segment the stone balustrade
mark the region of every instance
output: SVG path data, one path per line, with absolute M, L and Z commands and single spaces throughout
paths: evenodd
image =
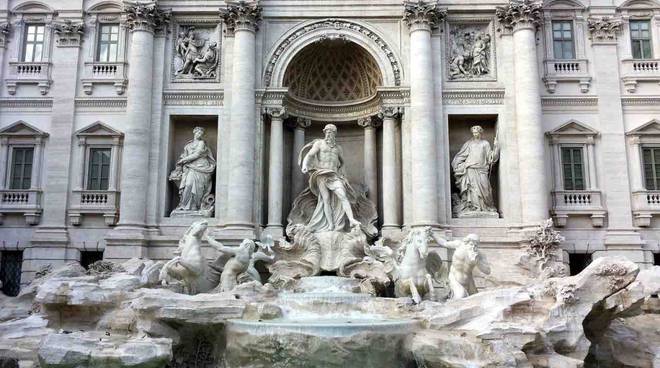
M 649 59 L 641 60 L 629 59 L 622 61 L 622 80 L 627 91 L 631 93 L 635 93 L 639 82 L 643 81 L 660 82 L 660 59 Z
M 86 214 L 94 214 L 103 215 L 106 225 L 111 226 L 116 224 L 119 207 L 119 191 L 89 190 L 74 190 L 71 202 L 72 204 L 69 210 L 69 220 L 72 225 L 80 225 L 82 220 L 82 216 Z
M 126 70 L 126 62 L 87 62 L 85 65 L 84 77 L 82 80 L 83 89 L 86 95 L 91 95 L 93 92 L 93 88 L 95 84 L 111 84 L 115 87 L 117 95 L 122 95 L 125 91 L 127 83 Z
M 39 88 L 41 94 L 46 95 L 49 91 L 51 82 L 50 75 L 51 64 L 48 62 L 9 62 L 9 74 L 6 82 L 7 90 L 10 95 L 15 95 L 18 84 L 36 84 Z
M 544 61 L 544 69 L 545 73 L 544 80 L 547 89 L 549 93 L 554 93 L 556 89 L 557 83 L 562 81 L 569 82 L 575 82 L 579 83 L 580 91 L 586 94 L 589 90 L 591 82 L 591 78 L 588 67 L 588 60 L 584 59 L 558 60 L 549 59 Z
M 645 227 L 650 226 L 651 220 L 654 215 L 660 215 L 660 191 L 652 191 L 642 190 L 633 192 L 632 196 L 633 200 L 632 205 L 634 222 L 636 226 Z
M 561 190 L 552 192 L 553 204 L 552 212 L 554 221 L 556 226 L 561 227 L 565 226 L 568 216 L 576 216 L 587 215 L 591 217 L 593 227 L 602 227 L 607 212 L 604 208 L 602 202 L 602 196 L 601 192 L 596 190 L 572 191 Z
M 35 225 L 39 223 L 42 210 L 41 201 L 42 195 L 42 191 L 37 189 L 18 190 L 4 189 L 0 191 L 0 223 L 1 225 L 3 215 L 9 213 L 23 213 L 27 224 L 30 225 Z

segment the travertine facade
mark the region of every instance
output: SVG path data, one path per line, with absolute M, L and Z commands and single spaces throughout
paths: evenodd
M 420 2 L 349 0 L 324 1 L 272 0 L 253 2 L 159 0 L 139 3 L 116 0 L 0 0 L 0 245 L 3 254 L 22 250 L 22 283 L 29 281 L 41 265 L 81 259 L 81 252 L 104 250 L 104 259 L 168 258 L 184 231 L 204 213 L 214 213 L 207 221 L 213 237 L 231 246 L 265 232 L 281 237 L 296 195 L 307 186 L 296 157 L 304 145 L 322 136 L 322 127 L 330 121 L 338 127 L 337 141 L 345 149 L 347 179 L 377 205 L 379 229 L 385 237 L 399 238 L 403 226 L 429 226 L 448 239 L 476 233 L 496 275 L 507 275 L 509 257 L 523 246 L 529 230 L 550 216 L 562 231 L 567 262 L 569 253 L 623 255 L 642 266 L 653 264 L 660 237 L 660 131 L 660 2 L 653 0 L 555 0 L 542 2 L 497 0 Z M 482 126 L 482 140 L 498 144 L 499 156 L 487 169 L 497 216 L 467 217 L 453 216 L 452 201 L 461 200 L 450 161 L 471 136 L 470 126 Z M 215 202 L 198 203 L 205 193 L 195 192 L 196 176 L 181 193 L 194 193 L 195 208 L 212 203 L 216 209 L 191 216 L 172 216 L 180 201 L 178 186 L 168 179 L 193 136 L 193 127 L 203 127 L 209 161 L 217 160 L 210 190 Z

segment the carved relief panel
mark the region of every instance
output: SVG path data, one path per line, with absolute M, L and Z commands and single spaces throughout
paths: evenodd
M 171 74 L 173 82 L 198 81 L 219 82 L 220 78 L 220 64 L 221 58 L 220 35 L 219 26 L 217 24 L 179 24 L 175 25 L 175 37 L 173 37 L 173 46 Z
M 446 51 L 445 66 L 447 80 L 452 81 L 491 81 L 496 79 L 495 68 L 495 39 L 493 33 L 492 22 L 489 20 L 457 20 L 453 22 L 448 22 L 447 29 L 448 33 Z

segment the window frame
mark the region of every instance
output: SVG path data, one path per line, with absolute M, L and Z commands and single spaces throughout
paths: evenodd
M 573 19 L 564 19 L 558 18 L 556 19 L 552 19 L 550 22 L 552 46 L 552 55 L 555 60 L 577 60 L 576 44 L 576 40 L 575 23 Z M 558 31 L 562 33 L 561 39 L 555 39 L 555 24 L 570 24 L 570 33 L 571 37 L 570 40 L 563 39 L 563 33 L 566 31 L 562 29 Z M 564 57 L 564 51 L 563 45 L 568 41 L 570 41 L 571 49 L 570 48 L 571 56 L 572 57 L 568 58 Z M 558 56 L 556 53 L 556 43 L 559 42 L 562 44 L 562 55 Z
M 97 26 L 97 31 L 95 48 L 94 55 L 94 62 L 105 63 L 115 63 L 120 62 L 120 48 L 122 45 L 121 38 L 122 34 L 120 22 L 115 23 L 111 22 L 99 22 Z M 112 40 L 104 41 L 102 39 L 104 34 L 103 31 L 104 27 L 116 27 L 116 41 L 113 42 Z M 108 49 L 106 60 L 102 60 L 101 56 L 102 50 L 102 46 L 104 43 L 115 46 L 114 59 L 111 58 L 111 53 Z M 111 35 L 115 33 L 108 33 Z
M 651 189 L 647 187 L 647 177 L 645 167 L 646 169 L 646 163 L 644 157 L 644 150 L 649 149 L 656 150 L 660 152 L 660 144 L 646 143 L 642 143 L 639 148 L 640 150 L 640 156 L 642 171 L 641 169 L 642 181 L 643 189 L 649 191 L 660 191 L 660 174 L 654 180 L 654 186 L 657 187 Z M 660 162 L 658 162 L 657 165 L 660 166 Z
M 559 144 L 560 157 L 560 161 L 562 190 L 569 191 L 586 191 L 589 185 L 588 180 L 588 169 L 586 160 L 587 152 L 585 144 Z M 570 149 L 572 150 L 579 149 L 581 153 L 581 162 L 582 188 L 580 189 L 575 188 L 575 179 L 573 176 L 572 184 L 574 187 L 570 189 L 566 187 L 566 175 L 564 157 L 564 149 Z M 571 162 L 572 171 L 574 171 L 575 164 Z
M 10 190 L 18 190 L 18 191 L 31 189 L 33 186 L 33 177 L 35 161 L 35 155 L 36 149 L 35 145 L 25 144 L 13 144 L 8 147 L 9 151 L 7 173 L 5 186 Z M 17 148 L 20 149 L 32 149 L 32 159 L 30 164 L 29 179 L 29 185 L 24 189 L 22 184 L 20 188 L 14 188 L 13 186 L 15 171 L 15 162 L 14 164 L 15 153 Z M 25 180 L 25 177 L 20 180 Z
M 85 152 L 85 163 L 84 186 L 84 190 L 89 191 L 108 191 L 111 186 L 110 180 L 112 179 L 111 174 L 112 169 L 113 165 L 112 160 L 112 153 L 113 147 L 109 144 L 87 144 Z M 106 179 L 108 184 L 107 188 L 103 189 L 94 189 L 90 188 L 91 171 L 92 159 L 92 152 L 95 150 L 107 150 L 109 154 L 108 169 L 108 176 Z
M 20 58 L 20 62 L 31 63 L 39 63 L 44 62 L 44 58 L 46 50 L 46 39 L 47 27 L 45 23 L 37 22 L 39 23 L 34 23 L 26 23 L 23 30 L 22 44 L 22 48 Z M 30 27 L 37 27 L 37 29 L 42 28 L 43 30 L 42 39 L 40 42 L 36 41 L 29 41 L 28 38 L 30 34 Z M 32 52 L 32 56 L 30 60 L 27 59 L 28 46 L 32 44 L 33 46 L 41 45 L 41 49 L 39 59 L 35 60 L 36 51 L 33 48 Z M 35 32 L 35 39 L 38 34 L 39 33 Z
M 653 30 L 652 32 L 653 25 L 651 19 L 636 18 L 634 19 L 630 19 L 628 23 L 628 27 L 630 43 L 630 48 L 631 56 L 633 60 L 646 60 L 653 59 L 654 55 L 653 44 Z M 648 32 L 648 38 L 634 38 L 632 24 L 640 24 L 645 22 L 649 28 L 645 31 Z M 636 41 L 640 41 L 640 56 L 638 57 L 635 56 L 635 48 L 634 46 Z M 649 55 L 645 55 L 643 45 L 644 41 L 648 42 Z M 636 30 L 636 32 L 644 32 L 640 30 Z

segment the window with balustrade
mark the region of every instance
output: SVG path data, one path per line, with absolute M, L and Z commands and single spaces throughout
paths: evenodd
M 660 146 L 658 147 L 642 147 L 643 174 L 644 178 L 645 189 L 655 191 L 660 190 Z
M 652 59 L 653 57 L 651 35 L 651 22 L 648 20 L 631 20 L 629 23 L 630 31 L 632 55 L 634 59 Z
M 553 203 L 552 213 L 556 226 L 565 226 L 568 218 L 572 216 L 589 216 L 594 227 L 603 226 L 606 211 L 602 202 L 602 194 L 597 185 L 597 178 L 595 152 L 595 145 L 598 132 L 585 124 L 577 121 L 572 120 L 547 133 L 551 149 L 553 166 L 553 189 L 552 193 Z
M 29 189 L 31 185 L 32 172 L 34 149 L 33 147 L 23 147 L 20 146 L 11 148 L 11 164 L 9 184 L 9 189 Z
M 27 62 L 41 62 L 44 55 L 45 37 L 46 26 L 43 24 L 27 24 L 25 28 L 22 61 Z
M 573 22 L 571 21 L 561 20 L 563 21 L 553 21 L 552 24 L 553 50 L 555 59 L 575 59 L 575 48 L 574 41 Z
M 120 154 L 123 134 L 101 122 L 96 122 L 75 132 L 78 139 L 78 152 L 76 156 L 78 163 L 78 178 L 73 191 L 72 204 L 69 210 L 69 218 L 72 225 L 81 225 L 83 216 L 92 215 L 99 215 L 103 216 L 107 225 L 115 225 L 119 208 L 119 180 Z

